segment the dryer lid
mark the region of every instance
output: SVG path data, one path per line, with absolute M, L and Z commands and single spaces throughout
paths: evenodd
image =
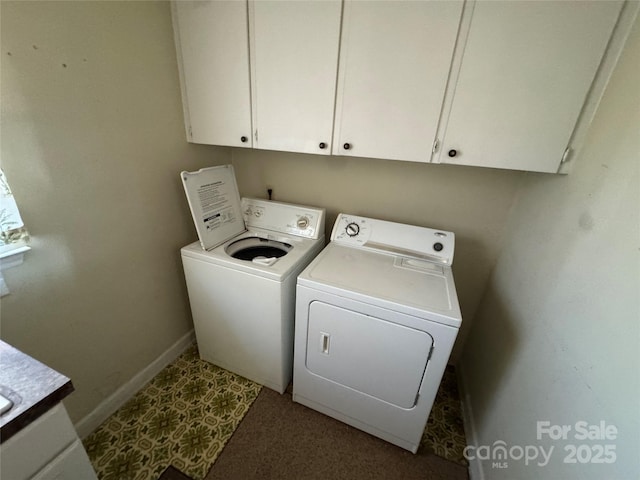
M 242 215 L 240 197 L 232 164 L 214 167 L 204 168 L 194 172 L 181 171 L 181 177 L 201 246 L 205 250 L 209 250 L 246 231 L 245 223 Z

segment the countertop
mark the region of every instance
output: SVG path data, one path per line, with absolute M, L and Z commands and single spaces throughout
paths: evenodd
M 0 416 L 0 443 L 5 441 L 57 404 L 74 390 L 71 380 L 67 377 L 61 374 L 6 343 L 0 340 L 0 394 L 12 401 L 14 405 L 10 410 Z

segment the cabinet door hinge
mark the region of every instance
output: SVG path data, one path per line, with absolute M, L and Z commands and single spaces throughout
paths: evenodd
M 192 131 L 192 127 L 193 126 L 189 125 L 188 130 L 188 134 L 190 139 L 192 139 L 193 136 Z
M 434 349 L 434 345 L 432 345 L 429 352 L 428 356 L 427 361 L 429 361 L 433 354 Z
M 560 164 L 562 165 L 568 161 L 570 154 L 572 150 L 570 147 L 567 147 L 564 152 L 562 156 Z
M 436 138 L 433 144 L 432 149 L 432 153 L 436 153 L 438 151 L 439 145 L 439 139 Z
M 256 129 L 254 133 L 254 138 L 256 143 L 258 140 L 258 130 Z

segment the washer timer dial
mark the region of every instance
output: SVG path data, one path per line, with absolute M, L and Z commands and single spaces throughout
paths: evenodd
M 309 225 L 310 221 L 308 217 L 304 216 L 298 218 L 296 224 L 297 228 L 301 229 L 302 230 L 306 229 Z
M 346 226 L 345 230 L 346 234 L 350 237 L 354 237 L 358 235 L 360 231 L 360 227 L 357 223 L 353 222 L 351 222 Z

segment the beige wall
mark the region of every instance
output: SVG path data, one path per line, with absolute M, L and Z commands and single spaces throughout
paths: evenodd
M 243 195 L 262 197 L 267 196 L 267 186 L 273 189 L 274 200 L 319 206 L 327 208 L 327 239 L 337 214 L 341 212 L 453 231 L 456 235 L 456 248 L 453 270 L 464 320 L 452 360 L 457 358 L 491 270 L 500 251 L 504 225 L 516 191 L 523 173 L 501 170 L 345 157 L 329 157 L 257 150 L 233 149 L 233 161 L 240 190 Z
M 178 248 L 196 238 L 177 172 L 234 161 L 241 194 L 265 197 L 267 184 L 274 189 L 274 199 L 327 207 L 328 212 L 327 235 L 339 211 L 451 230 L 458 236 L 454 271 L 465 321 L 461 338 L 467 330 L 501 244 L 501 234 L 521 173 L 379 160 L 326 157 L 190 145 L 185 142 L 175 54 L 168 4 L 159 2 L 1 2 L 2 37 L 2 165 L 11 183 L 34 241 L 23 265 L 3 272 L 12 294 L 2 299 L 1 338 L 71 377 L 77 391 L 65 402 L 74 422 L 82 419 L 189 330 L 191 323 Z
M 185 140 L 179 85 L 169 6 L 166 2 L 1 2 L 2 163 L 34 241 L 23 265 L 3 272 L 12 294 L 2 298 L 1 337 L 5 340 L 72 378 L 77 391 L 65 402 L 73 420 L 77 422 L 192 328 L 178 249 L 196 238 L 178 175 L 181 170 L 230 162 L 230 149 L 189 145 Z
M 524 184 L 508 223 L 505 244 L 465 347 L 462 364 L 467 394 L 465 401 L 473 414 L 476 438 L 470 443 L 492 446 L 498 439 L 512 445 L 539 445 L 556 449 L 547 467 L 524 466 L 524 461 L 509 461 L 508 469 L 493 469 L 490 461 L 484 463 L 484 479 L 523 479 L 556 478 L 570 479 L 637 478 L 640 471 L 640 417 L 638 408 L 640 396 L 640 213 L 640 63 L 640 21 L 636 21 L 634 29 L 590 129 L 583 153 L 576 159 L 573 172 L 567 177 L 530 176 Z M 617 440 L 577 442 L 571 430 L 568 442 L 537 440 L 536 421 L 573 426 L 580 420 L 598 425 L 601 420 L 618 428 Z M 565 444 L 614 444 L 617 456 L 614 464 L 564 464 Z

